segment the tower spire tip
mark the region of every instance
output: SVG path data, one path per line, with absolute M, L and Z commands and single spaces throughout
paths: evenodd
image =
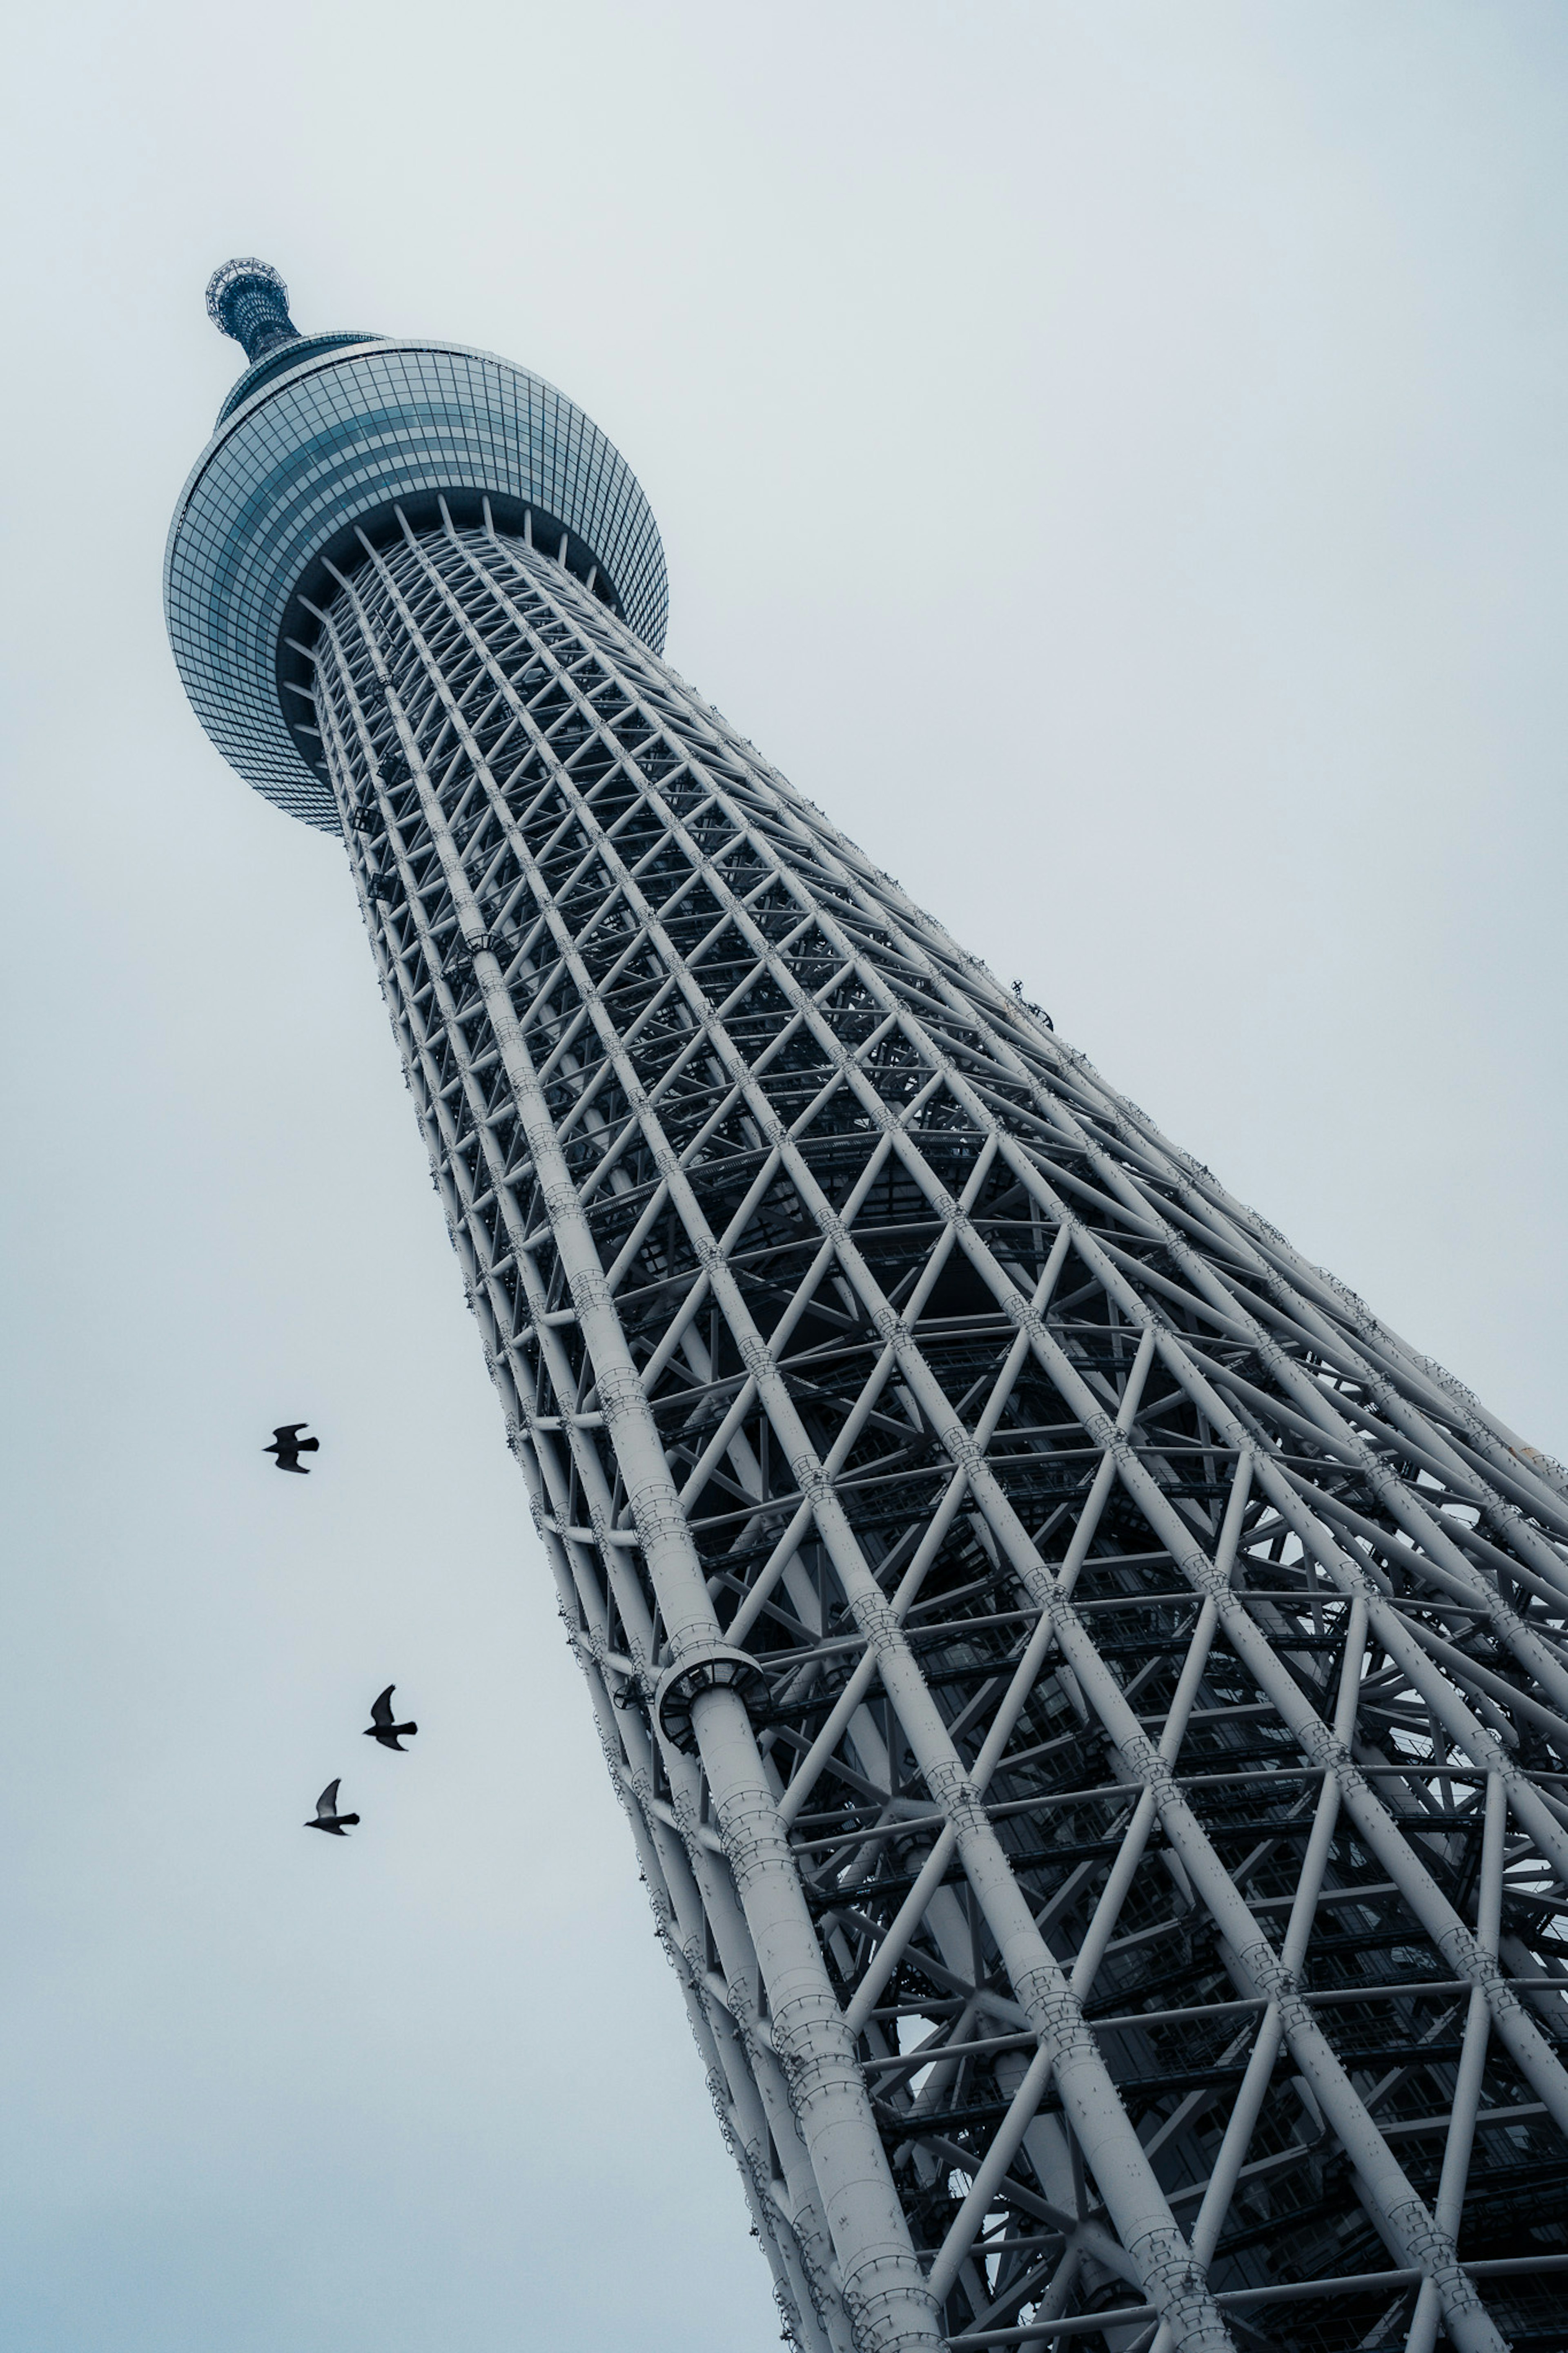
M 299 338 L 299 332 L 289 316 L 288 289 L 280 274 L 272 266 L 254 257 L 233 258 L 214 272 L 205 292 L 207 314 L 220 332 L 240 343 L 250 363 L 255 363 L 279 343 Z

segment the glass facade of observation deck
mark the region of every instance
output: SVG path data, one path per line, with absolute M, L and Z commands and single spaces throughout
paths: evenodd
M 647 645 L 662 648 L 668 606 L 662 543 L 646 496 L 620 454 L 584 413 L 544 380 L 489 354 L 447 344 L 374 343 L 317 355 L 236 409 L 200 458 L 176 507 L 164 564 L 165 610 L 174 652 L 192 703 L 213 742 L 247 781 L 291 814 L 337 830 L 331 795 L 314 757 L 305 703 L 288 714 L 279 663 L 289 636 L 310 628 L 297 592 L 337 549 L 353 559 L 354 530 L 388 517 L 397 502 L 489 495 L 521 529 L 524 511 L 568 539 L 567 560 Z

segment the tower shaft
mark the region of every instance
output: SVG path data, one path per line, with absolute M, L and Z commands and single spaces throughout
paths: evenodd
M 1489 2353 L 1568 2310 L 1550 2240 L 1528 2240 L 1530 2203 L 1568 2179 L 1560 1923 L 1568 1908 L 1568 1498 L 1548 1465 L 1220 1189 L 918 910 L 632 634 L 565 546 L 443 509 L 329 562 L 307 695 L 437 1181 L 616 1788 L 792 2334 L 813 2353 L 1030 2341 L 1217 2349 L 1237 2321 L 1290 2347 L 1396 2343 Z

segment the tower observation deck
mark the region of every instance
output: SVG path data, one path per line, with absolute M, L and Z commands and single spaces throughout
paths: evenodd
M 793 2340 L 806 2353 L 1048 2345 L 1125 2353 L 1568 2346 L 1568 1486 L 1560 1472 L 1224 1189 L 919 908 L 663 662 L 666 575 L 656 522 L 626 461 L 578 407 L 526 370 L 454 343 L 295 330 L 277 272 L 247 260 L 216 274 L 208 306 L 249 361 L 178 501 L 165 563 L 167 624 L 191 702 L 225 758 L 268 798 L 342 839 L 471 1305 L 654 1910 Z

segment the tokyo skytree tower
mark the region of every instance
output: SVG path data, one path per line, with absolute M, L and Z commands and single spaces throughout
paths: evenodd
M 665 665 L 666 571 L 656 522 L 625 460 L 579 408 L 526 370 L 456 344 L 295 330 L 275 270 L 239 259 L 214 277 L 207 307 L 248 360 L 179 500 L 165 561 L 167 625 L 191 703 L 223 755 L 262 795 L 342 840 L 471 1305 L 663 1939 L 793 2341 L 805 2353 L 1053 2346 L 1116 2353 L 1568 2347 L 1568 1481 L 1161 1134 Z

